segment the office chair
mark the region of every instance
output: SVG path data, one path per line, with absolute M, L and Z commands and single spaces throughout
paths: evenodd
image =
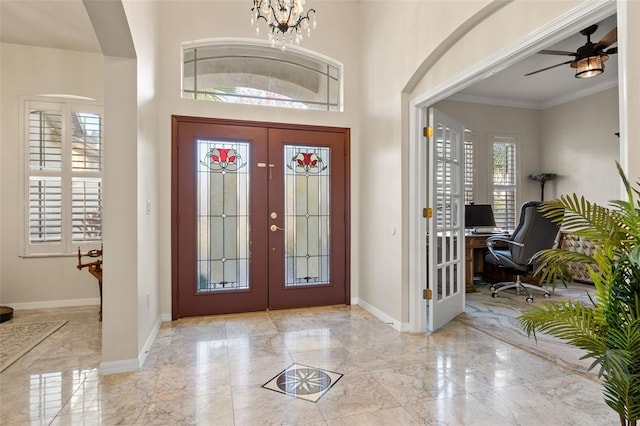
M 533 296 L 529 290 L 543 291 L 545 298 L 551 297 L 549 291 L 539 286 L 521 282 L 521 276 L 530 274 L 534 271 L 533 256 L 541 250 L 554 247 L 559 231 L 559 226 L 546 218 L 537 210 L 541 202 L 531 201 L 522 204 L 519 223 L 510 237 L 502 236 L 492 236 L 487 239 L 487 246 L 489 250 L 485 257 L 485 262 L 495 265 L 516 276 L 515 282 L 509 283 L 499 283 L 491 285 L 492 297 L 498 297 L 498 292 L 515 288 L 518 295 L 522 289 L 527 295 L 526 302 L 533 302 Z M 496 249 L 494 246 L 496 242 L 504 242 L 508 244 L 508 249 Z

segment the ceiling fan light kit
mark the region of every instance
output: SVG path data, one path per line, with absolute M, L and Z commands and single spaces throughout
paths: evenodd
M 598 56 L 593 56 L 581 59 L 577 61 L 576 71 L 575 78 L 588 78 L 596 76 L 601 74 L 604 70 L 604 62 L 608 59 L 608 55 L 602 55 Z
M 543 54 L 565 56 L 573 57 L 573 59 L 565 62 L 547 67 L 525 74 L 526 77 L 535 74 L 564 65 L 569 64 L 571 68 L 576 68 L 576 72 L 575 77 L 582 79 L 593 77 L 604 73 L 604 62 L 608 60 L 609 56 L 618 52 L 618 47 L 606 49 L 617 41 L 617 28 L 614 28 L 596 43 L 591 42 L 591 36 L 597 29 L 598 25 L 592 25 L 579 32 L 583 35 L 587 37 L 587 42 L 574 52 L 555 50 L 543 50 L 537 53 Z

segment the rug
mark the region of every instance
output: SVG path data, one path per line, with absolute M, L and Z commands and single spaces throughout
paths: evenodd
M 10 323 L 4 323 L 0 324 L 0 372 L 3 371 L 64 325 L 68 321 L 50 321 L 52 322 Z
M 476 293 L 466 293 L 466 312 L 460 315 L 457 319 L 472 327 L 563 367 L 569 369 L 578 374 L 591 378 L 597 378 L 597 368 L 588 372 L 588 367 L 593 363 L 591 359 L 579 360 L 586 352 L 568 344 L 561 340 L 547 334 L 541 333 L 536 334 L 537 340 L 527 335 L 518 322 L 516 318 L 534 305 L 540 305 L 550 301 L 555 302 L 570 300 L 587 304 L 591 304 L 587 294 L 595 294 L 595 286 L 573 283 L 566 288 L 561 285 L 557 287 L 548 300 L 543 297 L 543 293 L 534 291 L 534 303 L 527 303 L 524 293 L 517 295 L 514 290 L 501 291 L 498 298 L 491 297 L 490 285 L 482 286 L 476 286 Z

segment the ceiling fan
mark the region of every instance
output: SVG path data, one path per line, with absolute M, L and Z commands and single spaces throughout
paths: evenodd
M 612 30 L 596 43 L 592 43 L 590 37 L 597 29 L 598 25 L 592 25 L 579 32 L 583 35 L 587 37 L 587 42 L 575 52 L 552 50 L 542 50 L 537 53 L 544 54 L 566 56 L 572 56 L 573 59 L 565 62 L 547 67 L 525 74 L 525 76 L 529 76 L 538 73 L 564 65 L 569 64 L 571 68 L 576 68 L 576 78 L 589 78 L 601 74 L 604 70 L 604 62 L 608 59 L 608 55 L 619 53 L 617 47 L 606 49 L 611 45 L 617 42 L 617 27 Z

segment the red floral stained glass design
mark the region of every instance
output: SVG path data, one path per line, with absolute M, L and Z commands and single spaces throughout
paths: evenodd
M 238 170 L 246 165 L 239 153 L 234 148 L 226 148 L 212 147 L 207 153 L 204 160 L 200 162 L 211 171 L 220 173 L 237 171 Z
M 306 153 L 300 152 L 293 156 L 287 166 L 287 167 L 297 173 L 308 174 L 317 174 L 323 171 L 327 167 L 321 157 L 320 157 L 315 153 Z

